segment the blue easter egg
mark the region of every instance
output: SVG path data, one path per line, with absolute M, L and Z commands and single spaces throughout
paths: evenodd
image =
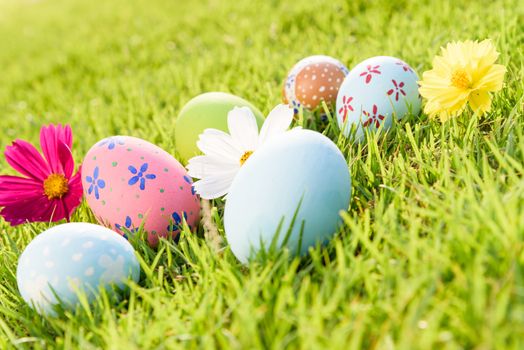
M 53 314 L 53 305 L 60 303 L 66 308 L 74 308 L 79 302 L 79 292 L 84 293 L 90 302 L 95 298 L 98 291 L 102 288 L 109 290 L 114 287 L 125 290 L 125 282 L 128 278 L 137 282 L 140 276 L 140 267 L 133 248 L 126 239 L 109 229 L 98 225 L 87 223 L 67 223 L 56 226 L 45 231 L 32 240 L 20 257 L 17 270 L 17 281 L 19 290 L 24 300 L 40 313 Z
M 409 113 L 416 115 L 421 111 L 421 97 L 418 91 L 418 77 L 414 70 L 406 63 L 398 58 L 386 56 L 378 56 L 366 60 L 355 66 L 345 78 L 338 92 L 336 106 L 338 124 L 347 137 L 352 127 L 356 127 L 355 136 L 357 140 L 362 140 L 366 129 L 373 132 L 380 128 L 385 130 L 390 128 L 394 117 L 401 119 Z
M 317 132 L 309 130 L 292 130 L 277 137 L 261 147 L 246 161 L 237 174 L 228 193 L 225 208 L 224 221 L 226 236 L 232 251 L 239 260 L 244 263 L 263 247 L 267 249 L 274 240 L 279 247 L 285 244 L 292 254 L 298 253 L 303 254 L 318 242 L 324 243 L 336 232 L 341 220 L 339 212 L 348 210 L 351 191 L 350 173 L 345 158 L 335 144 L 325 136 Z M 286 237 L 288 230 L 290 234 Z

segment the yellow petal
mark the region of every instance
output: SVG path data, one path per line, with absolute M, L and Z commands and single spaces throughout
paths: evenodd
M 423 73 L 423 80 L 418 82 L 420 86 L 419 91 L 421 95 L 425 98 L 430 99 L 441 94 L 446 90 L 450 88 L 450 84 L 449 79 L 439 76 L 436 72 L 432 70 L 433 71 L 428 71 Z
M 478 43 L 475 49 L 475 58 L 479 61 L 478 65 L 480 69 L 491 65 L 495 63 L 499 56 L 499 54 L 490 39 L 486 39 L 479 43 Z
M 490 91 L 496 91 L 501 90 L 503 85 L 504 77 L 506 70 L 505 66 L 496 64 L 490 67 L 486 73 L 475 83 L 475 88 L 479 90 Z
M 470 92 L 458 89 L 454 87 L 449 88 L 440 90 L 439 93 L 434 95 L 432 99 L 439 104 L 444 108 L 451 108 L 456 105 L 466 103 Z
M 453 43 L 448 43 L 445 49 L 443 47 L 442 52 L 442 56 L 444 60 L 452 63 L 455 65 L 463 66 L 464 65 L 466 61 L 462 49 L 463 43 L 455 42 L 451 42 Z
M 466 106 L 468 101 L 467 98 L 457 98 L 453 100 L 448 100 L 443 103 L 441 103 L 435 99 L 427 101 L 423 111 L 431 117 L 439 116 L 440 120 L 444 122 L 444 121 L 461 113 Z
M 433 69 L 432 71 L 436 74 L 442 77 L 446 76 L 451 74 L 453 68 L 449 61 L 445 59 L 441 56 L 435 56 L 432 63 L 433 65 Z
M 473 91 L 470 95 L 469 99 L 469 103 L 473 111 L 479 114 L 483 114 L 490 111 L 491 105 L 491 98 L 488 92 L 482 91 Z
M 438 115 L 441 111 L 442 110 L 438 107 L 440 106 L 434 102 L 429 101 L 425 104 L 424 108 L 424 112 L 430 116 L 432 118 L 433 118 Z

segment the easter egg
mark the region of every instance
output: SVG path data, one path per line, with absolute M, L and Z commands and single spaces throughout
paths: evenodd
M 244 164 L 237 173 L 228 193 L 225 207 L 224 220 L 225 233 L 233 253 L 243 263 L 247 262 L 252 255 L 264 247 L 267 249 L 273 241 L 289 248 L 291 253 L 305 254 L 310 246 L 325 242 L 336 232 L 341 220 L 339 212 L 348 210 L 351 191 L 350 173 L 345 158 L 335 144 L 325 136 L 317 132 L 309 130 L 293 130 L 276 137 L 256 151 Z
M 348 69 L 339 61 L 329 56 L 315 55 L 303 59 L 296 63 L 289 72 L 283 86 L 283 98 L 284 102 L 289 104 L 297 111 L 301 106 L 307 110 L 314 111 L 319 107 L 322 101 L 325 101 L 328 106 L 335 105 L 337 95 L 340 86 L 348 73 Z
M 89 302 L 93 301 L 101 288 L 111 291 L 118 289 L 125 289 L 125 282 L 129 279 L 137 283 L 140 276 L 140 265 L 135 255 L 133 247 L 122 237 L 109 229 L 98 225 L 87 223 L 66 223 L 51 228 L 45 231 L 32 240 L 20 256 L 17 269 L 17 278 L 18 288 L 24 300 L 39 312 L 46 314 L 54 314 L 53 306 L 60 303 L 64 308 L 74 308 L 79 302 L 78 293 L 85 293 Z
M 235 107 L 249 107 L 255 115 L 259 128 L 263 124 L 264 118 L 263 114 L 254 106 L 249 102 L 237 96 L 231 94 L 220 92 L 209 92 L 197 96 L 189 101 L 181 110 L 175 123 L 175 140 L 176 150 L 180 156 L 182 161 L 186 162 L 191 158 L 201 153 L 197 146 L 198 137 L 206 128 L 213 128 L 228 132 L 227 117 L 228 113 Z
M 184 218 L 191 229 L 195 229 L 199 219 L 200 201 L 192 186 L 192 180 L 182 165 L 168 153 L 157 146 L 138 138 L 126 136 L 115 136 L 101 140 L 90 149 L 85 157 L 82 167 L 82 182 L 87 203 L 100 223 L 124 234 L 133 234 L 142 226 L 148 233 L 148 240 L 151 245 L 156 246 L 159 237 L 178 236 Z
M 345 79 L 339 90 L 336 105 L 338 123 L 346 136 L 350 133 L 352 127 L 356 127 L 355 137 L 359 140 L 363 138 L 365 129 L 375 131 L 380 127 L 387 130 L 391 127 L 393 118 L 401 119 L 409 113 L 416 115 L 420 112 L 421 104 L 421 98 L 418 92 L 418 76 L 408 64 L 397 58 L 385 56 L 369 58 L 355 66 Z

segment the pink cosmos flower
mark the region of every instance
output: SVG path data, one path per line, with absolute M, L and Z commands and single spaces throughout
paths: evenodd
M 71 213 L 81 203 L 82 195 L 82 188 L 80 170 L 73 176 L 74 160 L 71 152 L 72 140 L 72 132 L 70 126 L 59 125 L 42 126 L 40 133 L 40 144 L 43 153 L 43 157 L 34 146 L 23 140 L 15 140 L 12 145 L 6 147 L 5 156 L 8 163 L 25 177 L 5 175 L 0 175 L 0 207 L 4 207 L 0 213 L 11 225 L 17 225 L 28 222 L 53 222 L 65 219 L 69 220 Z

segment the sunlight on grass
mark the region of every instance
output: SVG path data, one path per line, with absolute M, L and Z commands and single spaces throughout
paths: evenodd
M 68 122 L 74 130 L 74 156 L 78 164 L 89 147 L 103 137 L 120 134 L 145 138 L 175 155 L 173 123 L 184 102 L 205 91 L 227 91 L 246 98 L 266 113 L 281 100 L 281 84 L 289 68 L 299 59 L 316 53 L 337 57 L 350 68 L 365 58 L 378 55 L 400 56 L 420 74 L 431 66 L 431 58 L 450 40 L 492 38 L 508 70 L 505 87 L 494 99 L 491 112 L 480 120 L 468 112 L 444 125 L 423 115 L 407 117 L 382 136 L 368 135 L 366 143 L 352 144 L 342 136 L 332 118 L 324 132 L 341 148 L 352 172 L 351 210 L 342 214 L 344 226 L 327 247 L 311 249 L 309 257 L 289 260 L 286 252 L 268 255 L 243 267 L 229 250 L 206 244 L 202 227 L 196 236 L 186 229 L 179 244 L 164 240 L 155 251 L 138 239 L 132 241 L 140 257 L 142 269 L 140 284 L 131 284 L 130 296 L 116 302 L 103 293 L 91 309 L 81 307 L 58 318 L 43 318 L 31 310 L 20 297 L 16 283 L 17 258 L 32 238 L 50 225 L 37 224 L 14 227 L 0 222 L 0 348 L 109 348 L 120 349 L 191 348 L 431 349 L 522 349 L 524 345 L 524 68 L 524 8 L 519 1 L 478 2 L 404 1 L 320 1 L 316 2 L 234 1 L 72 1 L 60 0 L 22 1 L 0 0 L 0 92 L 1 150 L 17 137 L 37 142 L 39 127 L 45 123 Z M 209 218 L 223 237 L 222 201 L 215 201 Z M 96 221 L 84 203 L 76 213 L 73 221 Z M 0 173 L 12 173 L 2 156 Z

